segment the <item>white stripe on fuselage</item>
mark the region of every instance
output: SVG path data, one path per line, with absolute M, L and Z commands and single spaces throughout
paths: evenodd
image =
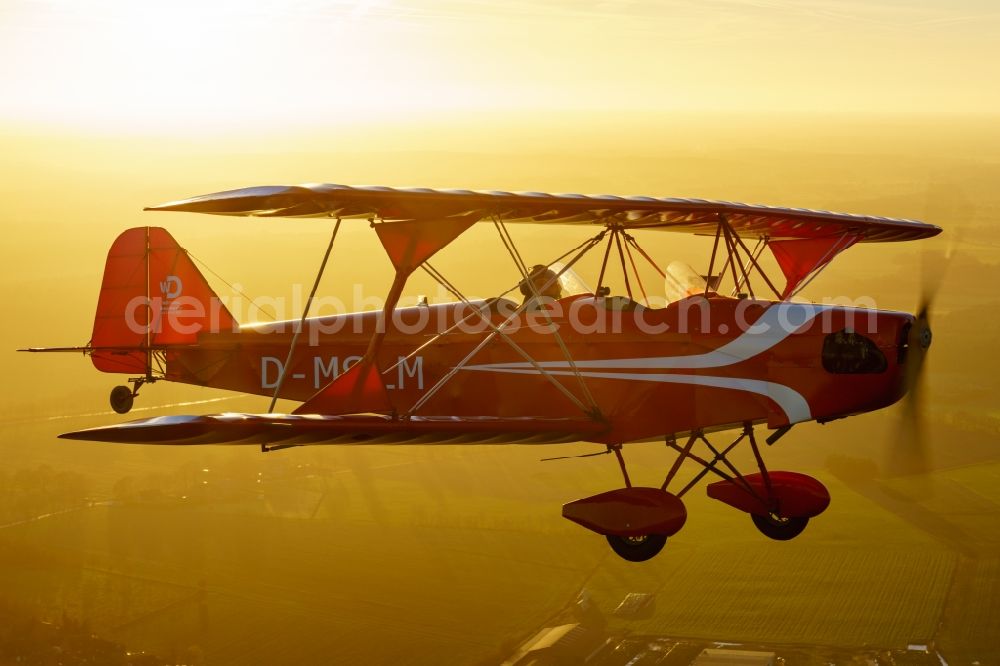
M 715 350 L 699 354 L 678 356 L 574 361 L 574 365 L 583 377 L 697 385 L 745 391 L 768 397 L 784 411 L 790 424 L 811 419 L 811 411 L 807 401 L 799 392 L 779 383 L 755 379 L 682 374 L 635 372 L 611 372 L 602 370 L 654 370 L 719 368 L 742 362 L 771 349 L 794 333 L 809 325 L 815 317 L 830 306 L 784 302 L 773 304 L 740 336 Z M 464 366 L 466 370 L 493 372 L 508 374 L 541 374 L 540 370 L 528 362 L 512 362 Z M 536 364 L 550 375 L 573 375 L 569 361 L 543 361 Z
M 699 375 L 655 373 L 603 372 L 581 371 L 580 375 L 588 378 L 624 380 L 697 385 L 717 388 L 738 390 L 754 393 L 771 399 L 781 408 L 790 424 L 811 420 L 811 411 L 808 403 L 802 395 L 794 390 L 779 383 L 753 379 Z M 506 369 L 482 367 L 471 367 L 467 369 L 508 374 L 540 374 L 537 369 Z M 563 370 L 551 370 L 546 373 L 555 376 L 573 376 L 574 372 Z
M 807 325 L 821 312 L 831 307 L 822 305 L 780 302 L 772 305 L 739 337 L 712 351 L 700 354 L 676 356 L 574 361 L 574 365 L 579 369 L 683 369 L 716 368 L 739 363 L 770 349 Z M 522 362 L 468 365 L 466 369 L 526 369 L 534 367 L 532 363 Z M 572 368 L 568 361 L 543 361 L 536 365 L 547 369 Z

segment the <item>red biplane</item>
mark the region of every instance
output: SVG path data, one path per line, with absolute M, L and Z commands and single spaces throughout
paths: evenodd
M 938 235 L 940 227 L 916 221 L 690 199 L 308 185 L 255 187 L 200 196 L 146 209 L 238 216 L 326 218 L 333 231 L 310 298 L 311 303 L 342 223 L 368 220 L 396 271 L 382 310 L 310 318 L 308 302 L 300 319 L 242 326 L 224 306 L 184 249 L 161 227 L 139 227 L 122 232 L 109 251 L 91 341 L 84 347 L 30 350 L 85 352 L 100 371 L 135 375 L 110 394 L 114 411 L 126 413 L 143 384 L 164 380 L 270 396 L 271 408 L 264 414 L 229 413 L 151 418 L 66 433 L 63 438 L 141 444 L 256 444 L 265 451 L 311 444 L 539 444 L 582 441 L 602 444 L 619 462 L 625 487 L 565 504 L 563 516 L 606 537 L 617 554 L 633 562 L 652 558 L 686 521 L 682 496 L 708 473 L 720 478 L 707 486 L 708 495 L 750 515 L 761 532 L 774 539 L 790 540 L 829 505 L 829 493 L 818 480 L 800 473 L 767 470 L 753 428 L 765 424 L 770 445 L 799 422 L 824 422 L 889 406 L 902 397 L 915 382 L 932 337 L 924 308 L 919 314 L 806 303 L 794 296 L 837 255 L 855 243 L 915 240 Z M 493 299 L 471 301 L 428 260 L 480 221 L 494 226 L 518 273 L 513 286 Z M 508 224 L 592 225 L 596 235 L 546 265 L 528 266 L 513 243 Z M 662 270 L 636 241 L 637 230 L 686 232 L 713 239 L 705 274 L 675 263 Z M 677 454 L 659 488 L 631 486 L 621 448 L 626 442 L 661 440 Z M 455 296 L 454 302 L 398 307 L 409 275 L 424 270 Z M 635 259 L 649 262 L 665 279 L 669 299 L 662 308 L 636 301 L 632 288 L 643 291 Z M 572 269 L 579 259 L 595 249 L 604 256 L 595 290 L 588 290 Z M 752 449 L 758 470 L 743 474 L 728 457 L 741 441 Z M 627 294 L 611 295 L 605 284 L 607 267 L 620 263 Z M 685 459 L 702 467 L 694 479 L 674 492 L 669 490 Z M 303 402 L 292 414 L 272 413 L 278 397 Z M 708 433 L 735 429 L 735 439 L 722 446 L 708 442 Z M 767 249 L 782 272 L 768 277 L 760 261 Z

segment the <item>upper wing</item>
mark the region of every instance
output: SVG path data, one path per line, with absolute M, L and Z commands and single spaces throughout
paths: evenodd
M 440 219 L 444 217 L 477 214 L 485 220 L 499 218 L 506 222 L 557 224 L 618 224 L 629 229 L 650 228 L 706 235 L 715 235 L 720 216 L 724 216 L 734 230 L 742 237 L 781 239 L 820 238 L 848 234 L 863 242 L 903 241 L 931 237 L 941 232 L 940 227 L 918 221 L 709 200 L 636 196 L 594 195 L 462 190 L 436 190 L 423 188 L 357 187 L 329 184 L 307 184 L 295 186 L 261 186 L 209 194 L 146 208 L 157 211 L 182 211 L 226 215 L 278 217 L 376 217 L 386 220 Z
M 470 443 L 493 444 L 541 444 L 599 440 L 607 425 L 593 420 L 528 417 L 513 418 L 485 417 L 413 417 L 405 421 L 378 415 L 358 415 L 340 416 L 227 413 L 195 416 L 163 416 L 65 433 L 60 438 L 105 442 L 151 444 L 246 444 L 289 445 L 324 444 L 443 444 Z

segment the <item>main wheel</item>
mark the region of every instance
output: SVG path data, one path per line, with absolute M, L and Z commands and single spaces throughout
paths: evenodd
M 116 413 L 123 414 L 128 413 L 133 406 L 134 398 L 132 391 L 129 387 L 120 385 L 113 388 L 110 395 L 110 404 L 112 408 Z
M 666 543 L 667 536 L 662 534 L 648 534 L 650 535 L 632 536 L 625 537 L 610 535 L 605 537 L 616 554 L 628 561 L 637 562 L 649 560 L 660 552 Z
M 764 515 L 751 514 L 751 518 L 759 531 L 771 539 L 782 541 L 790 540 L 799 535 L 806 527 L 809 521 L 809 517 L 794 517 L 784 518 L 774 514 Z

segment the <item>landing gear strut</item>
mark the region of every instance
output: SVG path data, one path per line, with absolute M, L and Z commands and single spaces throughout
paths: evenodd
M 759 531 L 771 539 L 782 541 L 793 539 L 803 531 L 811 518 L 823 512 L 830 503 L 829 491 L 816 478 L 793 472 L 767 470 L 756 441 L 751 423 L 746 423 L 741 433 L 728 445 L 716 448 L 700 430 L 692 433 L 682 447 L 674 437 L 667 437 L 666 445 L 678 453 L 660 488 L 633 487 L 624 462 L 621 445 L 608 445 L 607 453 L 615 453 L 626 487 L 568 503 L 563 506 L 563 516 L 584 527 L 605 536 L 613 551 L 627 561 L 640 562 L 652 558 L 662 550 L 668 538 L 680 530 L 686 519 L 686 511 L 681 498 L 709 473 L 723 479 L 707 486 L 709 496 L 748 514 Z M 758 466 L 758 473 L 742 474 L 727 457 L 743 441 L 748 442 Z M 687 484 L 674 494 L 667 489 L 686 459 L 702 467 Z M 694 453 L 693 447 L 700 440 L 712 454 L 708 460 Z
M 690 483 L 677 493 L 681 497 L 702 478 L 710 472 L 723 479 L 707 486 L 707 494 L 711 497 L 749 514 L 756 528 L 767 537 L 781 541 L 791 540 L 803 532 L 812 517 L 821 514 L 829 505 L 830 497 L 826 488 L 817 480 L 804 474 L 782 471 L 768 472 L 755 439 L 752 424 L 746 423 L 742 432 L 731 444 L 719 451 L 700 433 L 693 434 L 684 447 L 680 447 L 674 440 L 668 440 L 667 445 L 681 454 L 664 483 L 664 488 L 674 476 L 683 459 L 688 458 L 700 464 L 703 468 Z M 744 439 L 748 441 L 759 469 L 757 473 L 741 474 L 726 456 Z M 696 439 L 702 440 L 714 455 L 709 461 L 690 452 Z M 788 427 L 775 432 L 767 441 L 771 444 L 787 431 Z M 718 468 L 720 462 L 725 470 Z

